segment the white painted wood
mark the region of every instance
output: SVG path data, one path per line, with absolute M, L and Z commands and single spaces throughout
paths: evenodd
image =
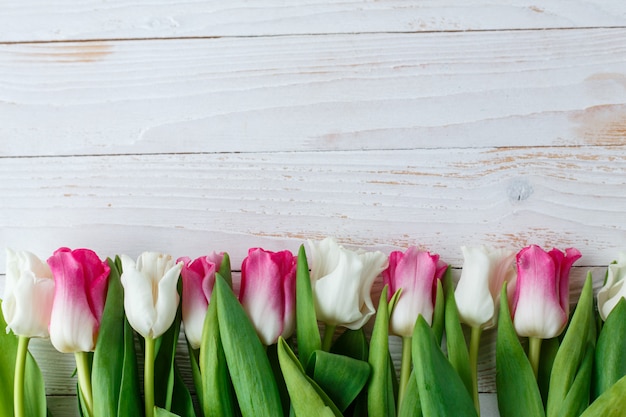
M 624 26 L 626 22 L 626 7 L 621 0 L 548 0 L 539 2 L 526 0 L 500 0 L 496 1 L 472 0 L 418 1 L 414 0 L 348 1 L 305 0 L 286 2 L 271 0 L 256 1 L 253 5 L 244 0 L 167 2 L 116 0 L 104 2 L 92 0 L 76 2 L 33 0 L 7 0 L 0 7 L 0 41 L 34 41 L 135 38 L 203 37 L 210 36 L 259 36 L 263 35 L 392 32 L 459 31 L 474 30 Z
M 214 39 L 0 45 L 0 156 L 207 152 L 246 152 L 320 150 L 398 149 L 462 147 L 624 144 L 626 108 L 626 29 L 527 31 L 458 33 L 340 35 Z
M 441 254 L 443 260 L 458 267 L 462 261 L 460 245 L 483 244 L 520 248 L 533 242 L 545 247 L 577 247 L 584 253 L 580 265 L 606 265 L 626 243 L 623 214 L 626 210 L 626 147 L 593 147 L 552 148 L 426 149 L 387 151 L 303 152 L 275 153 L 16 158 L 0 158 L 0 195 L 4 196 L 1 203 L 0 246 L 27 249 L 45 258 L 60 246 L 92 248 L 104 257 L 122 253 L 137 256 L 142 250 L 157 250 L 175 255 L 198 256 L 214 249 L 230 252 L 236 269 L 251 246 L 295 250 L 307 240 L 334 236 L 347 245 L 388 250 L 417 244 Z M 0 257 L 0 272 L 4 272 L 4 258 Z

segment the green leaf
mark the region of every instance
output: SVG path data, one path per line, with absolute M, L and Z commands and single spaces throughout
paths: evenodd
M 417 381 L 419 396 L 423 414 L 427 416 L 452 417 L 477 416 L 472 399 L 465 385 L 440 348 L 430 327 L 420 314 L 416 323 L 412 340 L 412 351 L 414 366 L 414 375 Z
M 303 245 L 300 245 L 297 261 L 296 284 L 296 333 L 299 358 L 301 365 L 306 366 L 311 355 L 315 351 L 321 349 L 321 340 L 317 323 L 314 301 L 313 297 L 306 253 Z
M 172 399 L 172 406 L 171 411 L 182 417 L 194 417 L 196 416 L 190 392 L 184 382 L 177 364 L 175 364 L 174 371 L 174 385 Z
M 232 288 L 232 279 L 230 259 L 228 253 L 224 252 L 222 261 L 219 270 L 217 271 L 223 278 L 228 285 L 228 286 Z
M 520 343 L 512 322 L 509 308 L 505 283 L 501 291 L 496 346 L 496 382 L 499 413 L 503 417 L 526 417 L 530 416 L 537 417 L 545 415 L 542 401 L 538 386 L 530 363 Z
M 201 384 L 200 399 L 204 416 L 233 416 L 233 393 L 220 334 L 220 329 L 218 321 L 218 297 L 212 297 L 204 320 L 199 360 Z
M 554 360 L 550 381 L 546 413 L 547 417 L 559 416 L 567 396 L 573 384 L 580 367 L 587 352 L 587 344 L 595 342 L 595 324 L 593 312 L 593 291 L 591 274 L 589 272 L 575 311 L 556 356 Z
M 383 289 L 380 296 L 378 308 L 370 342 L 370 349 L 368 361 L 371 367 L 371 377 L 368 384 L 368 414 L 372 416 L 395 416 L 395 402 L 394 397 L 389 395 L 389 389 L 390 380 L 388 354 L 389 356 L 388 341 L 389 315 L 389 308 L 387 300 L 388 290 L 387 284 Z
M 278 345 L 278 356 L 280 364 L 290 396 L 292 400 L 292 406 L 295 413 L 298 417 L 330 417 L 341 416 L 341 413 L 320 387 L 309 377 L 305 373 L 300 363 L 291 350 L 283 338 L 279 336 Z M 260 415 L 277 416 L 280 414 L 257 414 Z
M 547 401 L 551 373 L 554 361 L 559 348 L 559 337 L 542 340 L 541 347 L 539 366 L 537 380 L 543 403 L 545 408 Z
M 620 379 L 601 395 L 582 413 L 580 417 L 623 417 L 626 406 L 626 375 Z
M 217 297 L 217 311 L 220 336 L 231 378 L 243 417 L 270 416 L 280 416 L 282 412 L 282 407 L 277 387 L 268 358 L 254 328 L 250 322 L 246 313 L 221 275 L 216 274 L 214 293 Z
M 4 319 L 1 306 L 3 300 L 0 300 L 0 379 L 1 383 L 0 396 L 0 417 L 13 417 L 14 410 L 13 405 L 15 365 L 18 347 L 18 338 L 12 333 L 6 333 L 5 330 L 7 325 Z M 31 354 L 27 351 L 24 374 L 24 411 L 27 416 L 40 417 L 46 417 L 46 401 L 44 381 L 40 369 Z
M 118 406 L 116 415 L 121 417 L 128 416 L 140 416 L 144 412 L 140 394 L 137 361 L 135 346 L 135 342 L 134 331 L 126 318 L 124 321 L 124 354 L 120 387 L 120 392 Z
M 442 342 L 443 335 L 445 323 L 445 297 L 443 289 L 443 285 L 441 280 L 437 280 L 437 286 L 435 303 L 433 315 L 432 328 L 438 343 L 441 344 Z
M 368 347 L 368 343 L 363 328 L 356 330 L 352 330 L 348 329 L 342 333 L 332 345 L 330 352 L 333 353 L 350 357 L 356 359 L 367 361 L 369 348 Z
M 154 409 L 154 417 L 181 417 L 165 409 L 155 406 Z
M 417 380 L 412 370 L 408 384 L 406 388 L 404 399 L 400 405 L 400 408 L 398 413 L 398 417 L 421 417 L 423 416 L 419 397 L 419 393 L 417 384 Z
M 595 352 L 595 364 L 593 374 L 593 387 L 592 396 L 594 399 L 598 397 L 626 374 L 626 352 L 624 349 L 624 343 L 626 340 L 626 299 L 621 298 L 617 305 L 615 306 L 607 318 L 599 335 Z
M 344 411 L 353 401 L 366 385 L 370 374 L 370 367 L 368 362 L 319 350 L 312 353 L 307 369 L 307 373 L 320 387 L 330 398 L 340 411 Z
M 469 353 L 461 325 L 454 293 L 451 274 L 451 268 L 448 268 L 444 275 L 445 309 L 444 320 L 445 324 L 446 342 L 449 362 L 456 371 L 466 388 L 468 393 L 472 396 L 473 390 L 473 380 L 469 357 Z
M 590 394 L 592 369 L 593 365 L 594 349 L 592 345 L 588 344 L 584 358 L 578 371 L 571 387 L 567 394 L 562 406 L 559 411 L 558 417 L 578 417 L 588 407 Z

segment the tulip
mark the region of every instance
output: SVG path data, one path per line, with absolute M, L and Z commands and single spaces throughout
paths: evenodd
M 419 250 L 415 247 L 409 247 L 406 252 L 394 251 L 389 256 L 389 267 L 383 271 L 383 285 L 389 285 L 389 301 L 397 290 L 402 289 L 402 292 L 395 305 L 390 321 L 390 332 L 403 337 L 411 337 L 417 317 L 421 314 L 429 325 L 432 323 L 437 284 L 437 280 L 441 278 L 447 267 L 447 264 L 439 260 L 439 255 Z
M 101 319 L 103 313 L 110 269 L 107 263 L 100 260 L 96 253 L 88 249 L 81 249 L 71 250 L 67 248 L 59 248 L 47 261 L 52 271 L 55 282 L 55 290 L 50 322 L 50 336 L 53 346 L 59 351 L 64 353 L 75 352 L 88 352 L 94 350 Z
M 295 325 L 295 278 L 297 259 L 290 251 L 272 252 L 257 248 L 249 249 L 248 255 L 242 263 L 242 272 L 239 300 L 252 322 L 262 343 L 267 346 L 276 343 L 279 337 L 287 338 L 293 333 Z
M 503 249 L 491 249 L 484 246 L 469 247 L 463 246 L 462 249 L 464 260 L 461 276 L 454 293 L 460 321 L 467 324 L 471 327 L 469 352 L 470 366 L 472 374 L 473 398 L 476 409 L 480 410 L 478 391 L 477 366 L 481 335 L 483 329 L 495 326 L 497 318 L 496 310 L 499 304 L 500 293 L 503 283 L 514 279 L 513 258 L 514 252 Z M 514 287 L 512 285 L 508 285 L 509 290 Z
M 154 252 L 143 252 L 136 262 L 126 255 L 121 255 L 122 269 L 121 282 L 124 289 L 124 307 L 129 324 L 145 338 L 144 363 L 144 397 L 145 417 L 154 416 L 154 364 L 156 353 L 156 339 L 168 330 L 174 322 L 180 298 L 177 289 L 178 280 L 183 266 L 183 261 L 175 263 L 171 256 Z
M 332 334 L 337 324 L 354 330 L 360 328 L 376 313 L 371 297 L 371 288 L 375 279 L 388 265 L 387 256 L 378 251 L 374 252 L 354 251 L 346 249 L 330 237 L 318 242 L 309 241 L 312 259 L 311 274 L 311 284 L 317 318 L 326 324 L 323 348 L 327 350 L 332 340 Z
M 7 334 L 11 329 L 15 335 L 31 338 L 36 337 L 44 338 L 49 336 L 48 326 L 49 324 L 55 287 L 53 277 L 49 267 L 32 253 L 25 251 L 14 251 L 7 248 L 7 264 L 6 281 L 2 306 L 3 315 L 7 324 Z
M 125 291 L 124 298 L 124 307 L 129 322 L 134 329 L 145 338 L 157 338 L 167 331 L 174 321 L 179 301 L 179 295 L 177 291 L 178 279 L 183 266 L 183 261 L 175 263 L 171 256 L 153 252 L 143 252 L 136 262 L 126 255 L 121 256 L 123 270 L 121 281 Z
M 399 388 L 398 404 L 401 404 L 409 381 L 411 366 L 411 339 L 417 318 L 421 315 L 430 326 L 432 322 L 437 288 L 437 281 L 441 278 L 447 267 L 447 264 L 439 260 L 439 255 L 419 250 L 415 247 L 410 247 L 405 252 L 395 251 L 389 255 L 389 267 L 383 271 L 383 284 L 389 286 L 388 302 L 400 288 L 401 293 L 395 304 L 389 325 L 390 332 L 402 337 L 402 358 Z
M 183 262 L 183 266 L 181 272 L 183 286 L 182 291 L 182 318 L 186 337 L 193 349 L 198 349 L 201 345 L 204 322 L 208 306 L 215 282 L 215 275 L 222 262 L 223 254 L 213 253 L 207 256 L 200 257 L 192 261 L 187 257 L 179 258 L 178 262 Z
M 529 337 L 529 357 L 535 375 L 537 377 L 541 343 L 542 339 L 554 338 L 562 332 L 567 324 L 569 313 L 569 272 L 574 262 L 582 256 L 576 248 L 567 248 L 564 253 L 557 249 L 546 252 L 538 246 L 532 245 L 521 250 L 516 256 L 517 270 L 517 282 L 514 294 L 512 313 L 514 326 L 518 335 Z
M 602 320 L 606 320 L 610 313 L 620 300 L 622 298 L 626 298 L 626 286 L 624 286 L 626 279 L 626 252 L 620 252 L 617 262 L 609 265 L 607 273 L 606 281 L 602 288 L 598 292 L 597 297 L 598 309 Z
M 513 288 L 511 282 L 515 277 L 515 271 L 513 267 L 514 252 L 502 249 L 491 249 L 483 246 L 473 247 L 462 246 L 464 260 L 461 275 L 455 291 L 455 297 L 461 322 L 465 323 L 474 328 L 488 328 L 494 326 L 497 319 L 496 309 L 499 303 L 499 296 L 504 280 L 509 282 L 508 288 Z
M 85 249 L 71 250 L 67 248 L 60 248 L 47 260 L 55 280 L 55 290 L 49 329 L 51 342 L 56 349 L 64 353 L 73 352 L 75 356 L 80 394 L 83 399 L 88 417 L 92 415 L 93 404 L 89 358 L 86 352 L 94 350 L 104 308 L 110 270 L 107 262 L 102 262 L 93 250 Z

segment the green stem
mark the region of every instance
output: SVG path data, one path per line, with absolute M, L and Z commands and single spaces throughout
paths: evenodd
M 14 385 L 14 409 L 15 417 L 25 417 L 24 398 L 24 384 L 25 366 L 28 348 L 29 338 L 24 336 L 19 336 L 18 343 L 18 347 L 15 366 Z
M 154 413 L 155 398 L 154 393 L 154 373 L 155 351 L 155 339 L 147 337 L 145 339 L 145 353 L 144 376 L 144 387 L 145 409 L 145 417 L 152 417 Z
M 542 338 L 530 337 L 529 340 L 529 360 L 536 380 L 538 376 L 538 374 Z
M 469 357 L 470 361 L 470 365 L 472 377 L 472 394 L 473 400 L 477 414 L 480 416 L 480 408 L 478 390 L 478 355 L 480 344 L 480 340 L 482 332 L 482 328 L 479 326 L 471 328 L 470 345 Z
M 332 344 L 332 339 L 335 332 L 336 326 L 337 325 L 326 324 L 322 343 L 322 350 L 327 352 L 330 351 L 330 348 Z
M 91 379 L 91 375 L 89 363 L 89 354 L 86 352 L 75 352 L 75 359 L 77 367 L 78 382 L 80 391 L 85 408 L 87 411 L 89 416 L 93 416 L 93 403 Z
M 398 409 L 400 409 L 403 400 L 405 395 L 407 384 L 408 386 L 411 371 L 412 359 L 412 337 L 402 337 L 402 349 L 401 370 L 399 387 L 398 394 Z

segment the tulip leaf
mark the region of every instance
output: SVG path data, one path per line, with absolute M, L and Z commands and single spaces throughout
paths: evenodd
M 416 377 L 421 407 L 425 416 L 453 417 L 477 417 L 472 399 L 463 381 L 443 353 L 430 326 L 420 314 L 416 322 L 412 339 L 412 351 L 414 367 L 414 377 Z
M 554 361 L 559 348 L 559 338 L 557 337 L 545 339 L 541 342 L 541 348 L 539 366 L 537 380 L 543 403 L 545 408 L 547 401 L 549 387 L 550 377 Z
M 626 299 L 621 298 L 608 316 L 599 335 L 595 352 L 595 363 L 593 377 L 593 386 L 592 397 L 596 398 L 611 387 L 616 382 L 626 374 L 626 352 L 624 349 L 624 341 L 626 341 Z
M 473 381 L 472 374 L 467 346 L 461 325 L 452 282 L 451 271 L 449 267 L 444 275 L 445 309 L 444 320 L 445 326 L 447 353 L 448 351 L 448 360 L 463 382 L 470 396 L 473 392 Z
M 165 409 L 155 406 L 154 409 L 154 417 L 181 417 Z
M 4 319 L 1 306 L 3 300 L 0 300 L 0 350 L 2 358 L 0 361 L 0 381 L 2 381 L 2 389 L 0 389 L 0 417 L 13 417 L 14 408 L 14 388 L 13 384 L 15 372 L 15 365 L 18 347 L 18 338 L 12 333 L 6 333 L 5 330 L 7 325 Z M 41 371 L 32 355 L 27 351 L 24 372 L 24 411 L 27 416 L 40 417 L 46 417 L 46 401 L 44 381 Z
M 133 415 L 138 416 L 143 413 L 143 408 L 140 395 L 136 353 L 135 348 L 135 344 L 134 331 L 126 318 L 124 321 L 124 338 L 123 342 L 124 348 L 124 354 L 120 386 L 120 392 L 118 406 L 116 415 L 121 417 Z
M 301 365 L 306 366 L 311 355 L 315 351 L 321 349 L 321 340 L 317 323 L 315 308 L 306 253 L 303 245 L 301 245 L 297 257 L 296 286 L 296 332 L 299 358 Z
M 201 405 L 205 416 L 229 416 L 233 415 L 233 406 L 232 385 L 228 374 L 228 370 L 220 335 L 217 306 L 219 302 L 216 296 L 211 298 L 205 317 L 203 327 L 199 361 L 200 373 L 200 382 L 201 390 L 198 391 Z
M 92 372 L 93 411 L 96 416 L 138 415 L 141 411 L 136 365 L 135 361 L 130 362 L 130 356 L 135 357 L 133 334 L 128 335 L 126 327 L 123 300 L 123 288 L 120 281 L 120 273 L 115 262 L 111 259 L 107 259 L 110 271 L 106 300 L 93 359 Z M 120 409 L 120 400 L 122 396 L 126 397 L 124 408 Z M 131 352 L 127 351 L 129 337 L 131 341 Z M 124 390 L 122 390 L 122 382 L 125 375 L 126 377 Z M 129 381 L 128 377 L 135 375 L 135 381 Z M 129 368 L 135 366 L 134 372 Z M 132 392 L 136 395 L 127 395 Z
M 333 353 L 350 357 L 356 359 L 367 361 L 368 357 L 368 343 L 363 328 L 356 330 L 352 330 L 348 329 L 342 333 L 332 345 L 330 352 Z
M 344 411 L 352 402 L 367 384 L 370 373 L 370 367 L 368 362 L 319 350 L 313 353 L 309 362 L 307 369 L 307 373 L 320 387 L 330 398 L 340 411 Z
M 174 386 L 172 396 L 172 403 L 171 410 L 179 416 L 182 417 L 194 417 L 196 416 L 192 399 L 189 391 L 184 382 L 180 372 L 179 368 L 176 364 L 174 367 Z
M 230 259 L 228 253 L 224 252 L 223 255 L 222 261 L 218 271 L 217 271 L 223 278 L 228 285 L 228 286 L 232 288 L 232 277 Z
M 594 353 L 594 348 L 589 343 L 584 358 L 568 393 L 561 407 L 558 412 L 558 417 L 578 417 L 589 406 L 589 400 Z
M 588 343 L 595 343 L 595 325 L 593 309 L 593 291 L 591 274 L 588 273 L 582 292 L 568 328 L 554 360 L 549 387 L 546 413 L 547 417 L 559 416 L 567 396 L 574 382 L 588 349 Z
M 419 393 L 417 384 L 417 380 L 412 370 L 406 389 L 403 401 L 399 406 L 398 417 L 421 417 L 423 416 L 419 397 Z
M 445 299 L 442 282 L 439 278 L 437 281 L 437 285 L 435 302 L 433 315 L 432 326 L 433 331 L 439 344 L 441 344 L 442 341 L 445 323 Z
M 315 381 L 306 375 L 300 363 L 291 350 L 283 338 L 279 336 L 278 345 L 278 357 L 288 391 L 292 400 L 292 405 L 295 415 L 299 417 L 330 417 L 341 416 L 341 413 L 332 401 L 318 385 Z
M 545 416 L 542 400 L 531 365 L 520 342 L 512 322 L 509 308 L 505 283 L 501 291 L 496 346 L 496 377 L 497 395 L 499 412 L 502 417 L 510 417 Z
M 623 417 L 626 406 L 626 376 L 624 376 L 598 397 L 579 417 Z
M 375 416 L 395 416 L 395 402 L 393 397 L 389 395 L 390 391 L 389 389 L 390 380 L 388 355 L 389 355 L 388 339 L 389 317 L 389 306 L 387 300 L 389 287 L 386 285 L 383 289 L 380 296 L 378 308 L 370 342 L 370 348 L 368 361 L 371 367 L 371 377 L 368 384 L 368 415 Z
M 243 417 L 270 416 L 280 416 L 282 412 L 282 407 L 277 387 L 268 358 L 255 330 L 243 308 L 220 274 L 216 274 L 216 280 L 213 294 L 217 295 L 217 312 L 220 335 L 228 368 Z

